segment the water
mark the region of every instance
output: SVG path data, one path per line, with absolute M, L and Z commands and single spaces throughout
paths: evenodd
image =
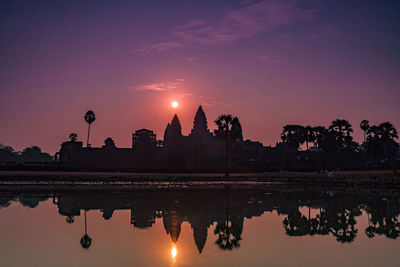
M 86 188 L 49 190 L 44 187 L 26 190 L 22 187 L 17 190 L 0 191 L 0 266 L 300 266 L 399 266 L 400 228 L 400 202 L 398 192 L 370 190 L 289 188 L 284 186 L 240 185 L 225 185 L 218 186 L 159 188 L 155 187 L 137 188 L 126 190 L 111 188 L 107 190 Z

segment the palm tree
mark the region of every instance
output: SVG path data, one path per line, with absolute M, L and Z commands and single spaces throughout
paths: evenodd
M 87 147 L 89 147 L 89 143 L 90 127 L 91 123 L 93 123 L 94 122 L 96 118 L 94 112 L 90 110 L 88 111 L 87 112 L 84 117 L 85 120 L 88 124 L 88 132 L 87 143 Z
M 382 123 L 378 126 L 380 130 L 381 138 L 384 142 L 386 142 L 391 139 L 397 139 L 398 137 L 398 133 L 395 127 L 389 122 L 385 122 L 383 123 Z
M 353 139 L 351 135 L 353 131 L 352 126 L 347 120 L 341 119 L 335 119 L 337 120 L 333 121 L 329 127 L 329 132 L 332 133 L 336 144 L 339 148 L 340 156 L 340 166 L 342 170 L 343 168 L 343 148 L 351 144 Z
M 364 143 L 366 140 L 366 133 L 369 129 L 370 128 L 369 121 L 367 120 L 362 120 L 360 124 L 360 128 L 363 130 L 364 134 Z
M 84 211 L 84 215 L 85 225 L 84 223 L 85 229 L 85 233 L 83 237 L 81 238 L 80 243 L 82 247 L 82 248 L 87 249 L 90 247 L 92 239 L 88 236 L 87 231 L 87 223 L 86 214 L 86 210 Z
M 72 142 L 76 142 L 77 138 L 77 134 L 75 133 L 71 133 L 69 136 L 69 137 Z
M 301 125 L 285 125 L 281 134 L 281 138 L 283 142 L 287 144 L 290 148 L 296 151 L 297 151 L 300 146 L 306 141 L 306 136 L 305 127 Z
M 352 126 L 347 120 L 341 119 L 337 119 L 334 121 L 332 121 L 331 126 L 330 124 L 329 130 L 334 133 L 335 133 L 335 138 L 337 142 L 340 146 L 344 146 L 349 140 L 350 139 L 352 139 L 351 134 L 353 131 Z
M 230 152 L 230 148 L 231 140 L 236 140 L 238 136 L 234 136 L 238 133 L 236 132 L 234 126 L 232 129 L 232 126 L 236 125 L 240 122 L 239 121 L 237 117 L 234 117 L 230 114 L 222 115 L 221 114 L 215 122 L 218 127 L 218 129 L 214 131 L 214 132 L 216 136 L 225 140 L 225 145 L 226 145 L 225 149 L 226 169 L 226 176 L 229 176 L 229 166 Z
M 323 142 L 325 138 L 326 130 L 327 129 L 323 126 L 315 126 L 317 127 L 313 127 L 314 137 L 315 137 L 314 141 L 316 146 L 317 146 L 318 150 L 320 149 Z
M 315 141 L 316 140 L 315 131 L 314 133 L 314 128 L 310 126 L 306 126 L 304 130 L 305 132 L 305 139 L 307 151 L 309 150 L 309 142 L 311 143 Z

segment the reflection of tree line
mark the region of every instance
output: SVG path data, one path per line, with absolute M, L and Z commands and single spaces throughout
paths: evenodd
M 389 238 L 396 239 L 400 234 L 400 203 L 398 197 L 384 198 L 370 195 L 366 196 L 358 196 L 354 194 L 327 192 L 326 193 L 297 191 L 288 192 L 261 188 L 241 189 L 237 187 L 225 187 L 225 189 L 201 190 L 136 190 L 124 192 L 63 192 L 51 194 L 54 203 L 58 206 L 60 215 L 66 216 L 67 223 L 74 223 L 74 216 L 79 216 L 83 209 L 85 218 L 84 234 L 81 240 L 82 247 L 87 248 L 91 245 L 92 238 L 87 234 L 86 211 L 100 209 L 105 220 L 111 219 L 114 210 L 131 210 L 131 223 L 138 228 L 147 228 L 152 226 L 157 218 L 162 218 L 165 230 L 171 237 L 172 241 L 177 242 L 179 238 L 182 223 L 186 221 L 191 225 L 196 246 L 201 254 L 206 241 L 209 227 L 215 224 L 215 244 L 225 250 L 231 250 L 241 245 L 244 218 L 259 216 L 266 211 L 276 210 L 280 214 L 284 214 L 283 225 L 286 234 L 290 236 L 323 235 L 332 235 L 338 242 L 347 243 L 354 241 L 359 232 L 356 226 L 358 218 L 365 210 L 368 220 L 368 226 L 365 230 L 365 234 L 371 238 L 377 235 L 383 235 Z M 18 194 L 7 192 L 0 192 L 0 207 L 7 207 L 13 201 L 18 201 L 24 206 L 33 208 L 51 195 L 47 193 Z M 300 207 L 307 207 L 308 211 L 303 215 L 300 211 Z
M 283 222 L 283 226 L 287 234 L 291 236 L 320 235 L 326 235 L 330 234 L 336 238 L 336 240 L 342 243 L 350 243 L 356 238 L 358 231 L 355 226 L 357 222 L 356 217 L 361 215 L 363 210 L 366 212 L 368 220 L 368 226 L 365 230 L 365 234 L 371 238 L 377 235 L 384 235 L 389 238 L 394 239 L 398 238 L 400 234 L 400 227 L 399 216 L 400 210 L 398 198 L 388 199 L 378 197 L 370 198 L 366 201 L 354 201 L 355 197 L 339 198 L 326 199 L 319 208 L 319 212 L 314 217 L 302 215 L 298 209 L 291 211 L 285 218 Z

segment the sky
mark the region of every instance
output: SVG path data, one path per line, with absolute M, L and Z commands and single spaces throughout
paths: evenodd
M 176 112 L 179 116 L 185 136 L 191 130 L 195 113 L 199 105 L 203 106 L 211 130 L 216 128 L 214 121 L 220 114 L 230 113 L 238 117 L 242 125 L 244 138 L 274 146 L 279 139 L 284 124 L 321 125 L 327 126 L 336 118 L 347 118 L 353 126 L 355 141 L 361 141 L 360 120 L 367 119 L 372 124 L 390 121 L 400 130 L 400 1 L 373 1 L 361 0 L 343 1 L 335 0 L 281 1 L 277 0 L 151 1 L 40 1 L 5 0 L 0 4 L 0 142 L 17 150 L 36 145 L 53 154 L 60 149 L 60 144 L 68 139 L 69 133 L 76 132 L 79 140 L 86 141 L 87 125 L 83 118 L 87 110 L 93 110 L 97 118 L 91 127 L 91 144 L 95 147 L 103 146 L 106 137 L 112 137 L 118 147 L 131 147 L 133 131 L 144 128 L 151 129 L 162 139 L 165 128 Z M 180 104 L 176 109 L 171 106 L 173 100 Z

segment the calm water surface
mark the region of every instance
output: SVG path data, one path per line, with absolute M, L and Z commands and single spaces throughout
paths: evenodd
M 339 190 L 310 190 L 287 188 L 275 188 L 259 186 L 231 186 L 225 185 L 218 188 L 197 188 L 106 190 L 74 190 L 42 191 L 38 190 L 0 191 L 0 266 L 297 266 L 399 266 L 400 230 L 400 202 L 396 192 L 356 192 Z

